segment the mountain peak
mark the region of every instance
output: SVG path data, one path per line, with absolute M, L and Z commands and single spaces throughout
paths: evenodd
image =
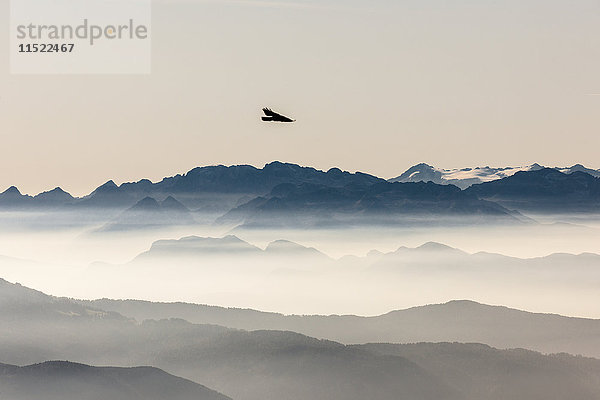
M 505 167 L 495 168 L 490 166 L 470 168 L 440 169 L 424 163 L 420 163 L 410 168 L 400 176 L 389 180 L 389 182 L 431 182 L 444 185 L 454 185 L 462 189 L 465 189 L 473 185 L 498 180 L 512 176 L 520 172 L 526 172 L 542 170 L 547 168 L 536 163 L 529 165 L 518 167 Z
M 222 238 L 191 236 L 184 237 L 180 239 L 158 240 L 152 244 L 150 250 L 139 255 L 136 259 L 145 259 L 157 255 L 166 255 L 171 254 L 181 256 L 192 254 L 199 255 L 212 255 L 220 253 L 231 255 L 242 254 L 248 252 L 261 252 L 262 250 L 233 235 L 228 235 Z
M 136 203 L 131 209 L 151 211 L 149 210 L 157 210 L 161 207 L 157 200 L 152 197 L 147 196 L 141 200 Z
M 102 188 L 116 188 L 117 186 L 113 180 L 110 180 L 108 181 L 99 187 L 99 189 Z
M 412 167 L 413 168 L 424 168 L 433 169 L 434 167 L 426 163 L 419 163 Z
M 286 165 L 296 165 L 294 164 L 286 163 L 276 160 L 265 164 L 264 168 L 273 167 L 278 167 Z
M 172 196 L 169 195 L 166 199 L 161 202 L 160 205 L 163 209 L 166 209 L 176 211 L 182 211 L 189 212 L 189 209 L 186 207 Z
M 40 193 L 33 198 L 37 200 L 62 201 L 69 201 L 74 200 L 74 197 L 59 187 L 52 189 L 52 190 Z
M 310 248 L 288 240 L 279 239 L 269 243 L 265 250 L 268 251 L 286 251 L 311 250 L 315 250 L 314 248 Z
M 19 208 L 29 204 L 32 197 L 28 195 L 24 195 L 14 186 L 12 186 L 0 194 L 0 204 L 10 207 L 15 207 Z
M 414 248 L 403 246 L 399 247 L 393 254 L 397 254 L 409 252 L 428 252 L 432 253 L 461 254 L 468 254 L 461 250 L 438 242 L 434 242 L 430 241 L 423 244 L 419 246 Z
M 458 254 L 459 253 L 464 254 L 463 251 L 441 243 L 435 242 L 427 242 L 422 245 L 414 249 L 420 251 L 425 251 L 443 253 L 454 253 Z
M 113 180 L 110 180 L 95 189 L 90 195 L 91 197 L 95 194 L 110 192 L 108 193 L 115 192 L 115 190 L 119 188 L 118 187 Z
M 586 173 L 595 177 L 600 177 L 600 170 L 596 170 L 589 168 L 588 168 L 581 164 L 576 164 L 572 166 L 567 168 L 555 168 L 558 170 L 564 173 L 571 174 L 569 173 L 581 172 Z
M 455 249 L 442 243 L 430 241 L 425 243 L 417 248 L 417 249 L 428 250 L 448 250 L 450 249 L 455 250 Z
M 183 237 L 179 239 L 165 240 L 160 240 L 153 243 L 168 243 L 172 244 L 181 243 L 210 243 L 214 244 L 221 243 L 226 243 L 230 244 L 234 243 L 243 244 L 249 244 L 247 242 L 234 235 L 227 235 L 221 238 L 213 237 L 204 237 L 192 235 L 193 236 L 189 236 Z
M 432 166 L 425 163 L 420 163 L 413 166 L 399 176 L 390 180 L 390 182 L 433 182 L 439 184 L 443 183 L 443 174 L 441 170 L 439 170 Z
M 304 256 L 305 257 L 317 257 L 322 259 L 329 258 L 327 255 L 312 247 L 307 247 L 291 241 L 285 240 L 277 240 L 268 244 L 267 249 L 266 247 L 265 252 L 277 255 L 277 254 L 289 256 L 291 254 L 298 257 Z
M 315 170 L 311 167 L 304 167 L 297 164 L 291 163 L 286 163 L 278 161 L 274 161 L 267 164 L 263 167 L 263 172 L 282 171 L 309 171 Z
M 20 196 L 22 195 L 18 188 L 16 186 L 12 186 L 5 190 L 4 192 L 0 193 L 2 195 L 16 195 Z

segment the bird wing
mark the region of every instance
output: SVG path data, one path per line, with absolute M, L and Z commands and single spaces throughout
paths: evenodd
M 263 110 L 264 114 L 271 117 L 280 116 L 282 116 L 272 111 L 271 109 L 267 108 L 263 108 Z

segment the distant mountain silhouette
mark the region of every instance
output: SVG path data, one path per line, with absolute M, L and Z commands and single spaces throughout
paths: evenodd
M 388 180 L 391 182 L 432 182 L 438 184 L 451 184 L 457 186 L 462 189 L 466 189 L 472 185 L 487 182 L 498 180 L 511 176 L 519 172 L 535 171 L 546 168 L 536 163 L 521 167 L 513 167 L 493 168 L 488 166 L 484 167 L 453 169 L 440 169 L 424 163 L 420 163 L 410 168 L 398 177 Z M 553 169 L 566 174 L 570 174 L 574 172 L 583 172 L 596 177 L 600 177 L 600 170 L 589 169 L 580 164 L 576 164 L 571 167 L 557 167 Z
M 284 240 L 277 240 L 269 243 L 265 250 L 265 252 L 269 254 L 282 256 L 287 257 L 306 257 L 313 258 L 321 260 L 329 260 L 329 257 L 324 254 L 318 250 L 312 247 L 306 247 L 290 241 Z
M 434 253 L 448 255 L 459 255 L 461 256 L 469 254 L 463 251 L 446 245 L 441 243 L 435 242 L 428 242 L 418 247 L 414 248 L 401 247 L 392 254 L 398 254 L 403 252 L 407 252 L 431 254 Z
M 220 256 L 229 260 L 233 258 L 240 258 L 239 263 L 251 265 L 254 263 L 265 262 L 271 259 L 275 263 L 281 257 L 294 257 L 297 261 L 311 259 L 327 262 L 332 261 L 328 256 L 313 248 L 306 247 L 290 241 L 280 240 L 272 242 L 263 250 L 233 235 L 229 235 L 222 238 L 215 238 L 191 236 L 176 240 L 161 240 L 154 242 L 149 250 L 137 256 L 134 262 L 153 261 L 158 261 L 164 258 L 169 259 L 187 258 L 198 261 L 206 257 L 214 258 Z
M 169 274 L 176 274 L 192 265 L 199 271 L 219 271 L 218 263 L 230 264 L 254 277 L 294 265 L 305 265 L 322 274 L 332 274 L 326 282 L 343 287 L 354 283 L 353 294 L 360 298 L 369 286 L 379 287 L 383 296 L 384 290 L 442 290 L 450 296 L 483 296 L 479 291 L 461 289 L 449 291 L 443 287 L 449 284 L 460 287 L 485 286 L 487 295 L 498 292 L 494 297 L 511 298 L 511 293 L 529 293 L 533 296 L 557 293 L 566 298 L 575 292 L 590 305 L 599 298 L 593 288 L 600 284 L 600 255 L 588 253 L 578 254 L 556 254 L 534 258 L 518 258 L 483 252 L 472 254 L 439 243 L 429 242 L 415 248 L 401 247 L 388 253 L 371 252 L 365 257 L 344 257 L 334 260 L 317 250 L 286 241 L 273 241 L 264 251 L 232 235 L 222 239 L 192 238 L 156 242 L 149 251 L 137 257 L 133 264 L 146 262 L 161 265 L 169 262 Z M 566 352 L 600 357 L 600 321 L 548 316 L 485 306 L 470 302 L 456 302 L 439 307 L 439 312 L 433 313 L 434 306 L 397 313 L 397 318 L 383 316 L 375 318 L 333 317 L 285 317 L 281 315 L 203 306 L 100 301 L 89 306 L 115 311 L 139 319 L 183 318 L 195 323 L 214 324 L 243 329 L 275 329 L 296 331 L 307 335 L 346 343 L 436 341 L 483 342 L 500 348 L 523 347 L 545 352 Z M 294 276 L 276 281 L 284 287 L 299 282 Z M 123 271 L 135 265 L 127 264 L 119 267 Z M 323 275 L 313 278 L 323 281 Z M 99 274 L 105 270 L 99 267 Z
M 99 232 L 107 232 L 137 230 L 153 229 L 174 226 L 190 225 L 195 223 L 192 213 L 181 203 L 171 196 L 160 202 L 150 197 L 146 197 L 99 229 Z
M 84 301 L 84 305 L 117 312 L 140 320 L 151 319 L 181 318 L 197 324 L 214 324 L 238 329 L 257 330 L 261 329 L 294 331 L 314 337 L 346 343 L 390 342 L 397 343 L 426 342 L 469 342 L 486 343 L 498 348 L 526 348 L 549 353 L 565 352 L 600 357 L 600 320 L 565 317 L 553 314 L 530 313 L 504 307 L 483 305 L 472 301 L 454 301 L 444 304 L 430 305 L 391 312 L 377 317 L 300 315 L 287 315 L 249 310 L 181 303 L 156 303 L 144 301 L 103 299 L 90 302 Z
M 80 207 L 105 208 L 121 208 L 133 206 L 139 200 L 144 197 L 141 193 L 127 193 L 126 190 L 121 189 L 111 180 L 110 180 L 97 188 L 87 196 L 83 197 L 76 205 Z M 143 190 L 144 186 L 146 186 L 148 181 L 146 180 L 138 181 L 138 188 Z
M 3 399 L 20 400 L 42 399 L 47 400 L 68 400 L 72 399 L 83 400 L 162 400 L 166 399 L 181 400 L 227 400 L 227 397 L 191 381 L 173 376 L 159 369 L 150 367 L 123 368 L 107 367 L 94 367 L 81 364 L 62 361 L 51 361 L 22 367 L 4 364 L 0 364 L 0 394 Z
M 520 220 L 506 209 L 494 203 L 480 200 L 476 196 L 468 194 L 453 186 L 444 186 L 431 183 L 384 183 L 367 186 L 356 186 L 350 185 L 339 188 L 310 184 L 295 185 L 283 184 L 278 186 L 267 196 L 259 197 L 232 210 L 217 221 L 226 224 L 242 224 L 246 227 L 291 226 L 311 226 L 361 223 L 382 224 L 393 224 L 399 222 L 394 218 L 406 218 L 427 219 L 434 222 L 440 217 L 471 217 L 476 220 L 494 219 L 516 223 Z M 467 223 L 473 222 L 466 218 L 461 221 Z
M 211 238 L 191 236 L 176 240 L 160 240 L 153 243 L 149 251 L 141 254 L 137 257 L 137 260 L 146 260 L 155 257 L 171 257 L 208 256 L 225 255 L 231 257 L 240 255 L 245 256 L 263 253 L 261 249 L 246 242 L 233 235 L 229 235 L 222 238 Z
M 510 177 L 501 180 L 474 185 L 467 189 L 465 193 L 470 193 L 481 198 L 496 202 L 509 208 L 525 211 L 556 212 L 595 212 L 600 211 L 600 179 L 583 172 L 578 171 L 568 174 L 563 173 L 554 169 L 547 168 L 536 171 L 526 172 L 520 172 Z
M 389 179 L 389 182 L 395 183 L 396 182 L 406 183 L 409 182 L 432 182 L 438 184 L 446 184 L 446 181 L 443 176 L 443 171 L 425 163 L 419 163 L 409 169 L 399 176 L 395 178 Z
M 41 209 L 54 209 L 68 206 L 73 204 L 77 200 L 68 193 L 58 187 L 52 190 L 45 192 L 43 192 L 35 196 L 24 195 L 15 187 L 13 186 L 2 193 L 0 193 L 0 209 L 14 209 L 18 210 Z
M 31 196 L 21 194 L 18 188 L 14 186 L 12 186 L 0 194 L 0 207 L 8 209 L 15 209 L 24 208 L 30 205 L 33 199 Z
M 521 258 L 482 252 L 473 254 L 438 243 L 431 242 L 415 248 L 402 247 L 386 253 L 373 251 L 362 257 L 353 255 L 334 259 L 314 249 L 283 241 L 274 241 L 263 250 L 234 236 L 222 238 L 189 237 L 178 240 L 160 240 L 129 262 L 118 265 L 95 263 L 88 268 L 86 279 L 109 285 L 111 273 L 134 285 L 142 275 L 149 284 L 161 287 L 165 278 L 173 291 L 183 284 L 182 295 L 191 296 L 210 290 L 219 291 L 231 291 L 232 295 L 242 297 L 241 303 L 251 302 L 256 293 L 260 293 L 263 304 L 276 304 L 284 299 L 294 299 L 296 305 L 310 300 L 309 293 L 315 298 L 323 298 L 322 305 L 312 305 L 312 310 L 341 310 L 336 304 L 347 304 L 343 310 L 366 313 L 394 307 L 390 299 L 406 304 L 411 301 L 436 302 L 457 298 L 470 298 L 485 302 L 515 304 L 514 296 L 519 296 L 519 304 L 539 310 L 553 310 L 580 315 L 595 315 L 592 304 L 600 300 L 600 292 L 593 290 L 600 282 L 600 255 L 590 253 L 572 254 L 560 254 L 531 258 Z M 198 294 L 210 302 L 220 303 L 218 296 Z M 374 303 L 364 303 L 358 299 L 374 296 Z M 580 302 L 576 303 L 569 301 L 576 295 Z M 200 275 L 211 279 L 194 280 Z M 302 287 L 310 287 L 310 291 L 304 291 Z
M 566 174 L 570 174 L 576 172 L 583 172 L 598 178 L 600 177 L 600 169 L 596 170 L 588 168 L 587 168 L 581 164 L 576 164 L 572 166 L 565 168 L 554 168 L 561 172 Z
M 145 180 L 133 183 L 127 183 L 117 187 L 111 181 L 99 188 L 82 201 L 82 204 L 99 207 L 120 207 L 124 205 L 132 205 L 137 201 L 147 196 L 156 197 L 164 197 L 171 195 L 181 200 L 187 207 L 196 208 L 207 207 L 206 201 L 215 201 L 214 194 L 225 195 L 226 204 L 233 202 L 230 208 L 244 195 L 259 195 L 268 193 L 277 185 L 283 183 L 290 183 L 294 184 L 307 183 L 322 184 L 337 187 L 349 184 L 368 185 L 385 180 L 373 176 L 361 173 L 352 174 L 335 168 L 325 172 L 311 168 L 287 163 L 273 162 L 265 165 L 262 169 L 247 165 L 240 165 L 227 167 L 222 165 L 195 168 L 183 175 L 166 178 L 159 182 L 155 183 Z M 222 195 L 215 198 L 222 199 Z
M 155 184 L 147 179 L 117 185 L 111 180 L 100 186 L 87 196 L 75 198 L 59 188 L 33 196 L 24 195 L 14 186 L 0 194 L 0 209 L 11 210 L 42 209 L 68 211 L 75 213 L 94 211 L 94 220 L 107 221 L 146 198 L 158 200 L 173 198 L 204 222 L 210 223 L 227 213 L 220 221 L 229 223 L 247 218 L 244 213 L 257 211 L 265 215 L 276 211 L 292 213 L 298 211 L 306 215 L 292 224 L 304 221 L 308 225 L 321 221 L 326 224 L 332 221 L 331 211 L 340 206 L 336 217 L 348 214 L 358 218 L 388 211 L 393 214 L 438 216 L 442 213 L 457 215 L 475 214 L 480 216 L 507 213 L 521 220 L 525 218 L 492 203 L 497 201 L 508 209 L 528 212 L 543 211 L 571 212 L 594 211 L 598 206 L 596 182 L 592 177 L 600 175 L 600 171 L 589 169 L 577 164 L 568 168 L 547 169 L 535 164 L 520 168 L 481 168 L 454 170 L 442 170 L 426 164 L 418 164 L 390 182 L 411 183 L 418 186 L 395 186 L 381 178 L 359 172 L 351 173 L 335 168 L 325 171 L 289 163 L 273 162 L 259 168 L 247 165 L 197 167 L 184 174 L 165 178 Z M 312 195 L 317 203 L 310 207 L 300 205 L 301 199 Z M 547 179 L 543 177 L 562 173 L 566 179 Z M 261 217 L 256 216 L 249 224 L 261 225 Z M 463 191 L 452 189 L 451 185 L 469 189 Z M 314 221 L 306 220 L 308 214 Z M 447 188 L 435 188 L 443 184 Z M 526 190 L 515 189 L 515 185 Z M 165 225 L 159 221 L 155 225 Z

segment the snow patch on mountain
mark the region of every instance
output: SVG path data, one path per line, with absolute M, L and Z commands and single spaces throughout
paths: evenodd
M 412 167 L 398 177 L 390 179 L 389 182 L 433 182 L 437 184 L 451 184 L 464 189 L 472 185 L 502 179 L 510 176 L 522 171 L 534 171 L 546 168 L 536 163 L 529 165 L 517 167 L 511 167 L 493 168 L 488 166 L 482 167 L 455 169 L 440 169 L 424 163 L 420 163 Z M 596 177 L 600 177 L 600 170 L 589 169 L 580 164 L 577 164 L 571 167 L 555 167 L 555 169 L 563 173 L 569 174 L 575 172 L 584 172 Z

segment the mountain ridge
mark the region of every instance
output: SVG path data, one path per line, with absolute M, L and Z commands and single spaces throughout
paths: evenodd
M 445 169 L 437 168 L 425 163 L 421 163 L 413 166 L 397 177 L 389 179 L 390 182 L 409 182 L 430 181 L 434 183 L 448 185 L 454 185 L 464 189 L 476 184 L 498 180 L 511 176 L 518 172 L 529 171 L 536 171 L 541 169 L 548 168 L 536 163 L 520 167 L 505 167 L 493 168 L 488 166 L 484 167 L 465 168 Z M 555 167 L 551 168 L 563 173 L 568 174 L 579 171 L 589 174 L 595 177 L 600 177 L 600 169 L 596 170 L 587 168 L 581 164 L 576 164 L 570 167 Z
M 157 368 L 149 367 L 95 367 L 79 363 L 64 361 L 48 361 L 40 363 L 23 366 L 0 364 L 0 384 L 2 396 L 14 400 L 40 398 L 47 400 L 76 398 L 80 400 L 104 399 L 109 400 L 161 400 L 167 398 L 177 400 L 230 400 L 229 398 L 204 386 L 195 383 L 189 380 L 177 377 Z
M 525 398 L 563 399 L 566 391 L 573 400 L 594 400 L 600 386 L 600 381 L 591 378 L 600 375 L 600 360 L 564 355 L 553 356 L 525 350 L 498 350 L 482 344 L 439 343 L 421 343 L 417 345 L 388 345 L 384 344 L 348 346 L 338 342 L 319 339 L 290 331 L 272 330 L 245 331 L 210 325 L 198 325 L 179 319 L 147 320 L 139 324 L 124 321 L 108 325 L 102 319 L 91 324 L 75 319 L 68 323 L 63 320 L 44 325 L 44 334 L 40 335 L 30 325 L 38 319 L 30 318 L 27 323 L 13 322 L 9 324 L 1 317 L 0 351 L 5 359 L 28 357 L 34 359 L 79 359 L 87 364 L 132 365 L 153 365 L 182 377 L 203 383 L 233 398 L 242 400 L 327 398 L 333 400 L 397 400 L 399 392 L 412 400 L 521 400 Z M 0 303 L 4 291 L 0 287 Z M 524 386 L 523 379 L 525 373 L 528 378 Z
M 55 192 L 60 192 L 75 200 L 90 200 L 97 195 L 106 194 L 123 190 L 127 192 L 149 192 L 154 187 L 164 186 L 177 188 L 180 192 L 195 185 L 213 185 L 225 178 L 231 180 L 249 175 L 253 177 L 262 172 L 271 173 L 280 180 L 285 179 L 281 183 L 289 183 L 289 177 L 295 175 L 303 182 L 309 183 L 319 181 L 319 178 L 310 178 L 310 173 L 322 176 L 321 181 L 339 182 L 339 187 L 351 182 L 354 176 L 356 181 L 368 184 L 378 183 L 383 181 L 394 182 L 425 182 L 429 181 L 439 184 L 453 184 L 469 178 L 428 178 L 428 176 L 436 177 L 474 171 L 483 175 L 487 179 L 479 180 L 476 183 L 505 178 L 519 171 L 533 171 L 545 168 L 549 168 L 536 163 L 522 167 L 500 167 L 496 168 L 484 167 L 445 169 L 437 168 L 425 163 L 416 164 L 397 177 L 386 179 L 358 171 L 354 173 L 343 171 L 335 167 L 325 171 L 311 167 L 277 161 L 273 161 L 260 168 L 250 165 L 212 165 L 195 167 L 185 173 L 163 178 L 159 181 L 153 182 L 145 178 L 135 181 L 125 182 L 119 185 L 112 180 L 108 180 L 86 195 L 76 197 L 69 194 L 59 187 L 32 195 L 22 194 L 16 186 L 9 186 L 0 196 L 7 195 L 20 196 L 31 199 Z M 581 164 L 576 164 L 570 167 L 550 167 L 555 170 L 568 174 L 578 171 L 586 173 L 596 177 L 600 177 L 600 170 L 587 168 Z M 245 184 L 255 185 L 260 182 L 262 192 L 267 193 L 279 183 L 267 184 L 263 181 L 251 180 Z M 231 190 L 241 190 L 241 187 L 230 187 Z M 471 185 L 465 186 L 457 184 L 462 190 Z M 487 176 L 499 173 L 499 176 Z M 163 187 L 160 192 L 166 192 Z M 202 176 L 206 181 L 202 182 Z
M 476 173 L 485 174 L 484 178 L 456 186 L 438 170 L 426 164 L 416 165 L 417 170 L 400 179 L 386 180 L 369 174 L 344 172 L 336 168 L 325 171 L 290 163 L 272 162 L 260 168 L 245 165 L 196 167 L 186 173 L 164 178 L 155 183 L 145 179 L 118 185 L 110 179 L 86 196 L 76 198 L 59 188 L 33 196 L 23 195 L 14 185 L 0 194 L 0 211 L 48 211 L 39 220 L 30 216 L 31 224 L 54 224 L 54 211 L 61 218 L 59 222 L 65 227 L 86 224 L 100 231 L 136 229 L 155 229 L 197 224 L 212 225 L 228 225 L 233 229 L 288 228 L 323 228 L 347 225 L 387 225 L 524 224 L 537 224 L 536 220 L 526 214 L 568 213 L 600 213 L 600 178 L 593 177 L 600 174 L 578 164 L 566 169 L 546 168 L 534 163 L 523 170 L 512 168 L 477 169 Z M 150 199 L 161 204 L 162 210 L 151 215 L 134 213 L 157 206 Z M 473 174 L 473 169 L 464 169 L 455 174 Z M 179 214 L 167 216 L 165 210 Z
M 507 207 L 524 211 L 529 211 L 533 210 L 551 212 L 566 212 L 570 211 L 581 212 L 590 212 L 600 210 L 600 178 L 594 177 L 584 172 L 578 171 L 568 174 L 549 168 L 545 168 L 530 172 L 519 172 L 505 179 L 483 183 L 471 186 L 464 191 L 474 194 L 480 198 L 490 200 Z

